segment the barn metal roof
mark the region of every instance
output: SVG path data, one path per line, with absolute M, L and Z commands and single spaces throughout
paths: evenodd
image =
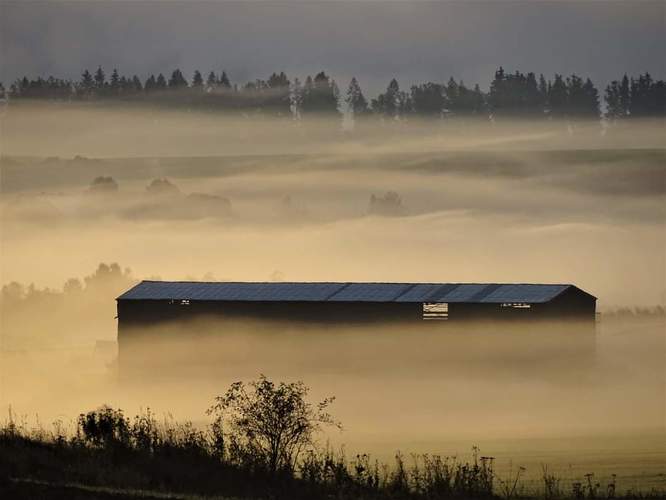
M 277 301 L 300 302 L 406 302 L 411 303 L 436 302 L 459 303 L 542 303 L 550 301 L 569 288 L 573 288 L 582 293 L 587 293 L 570 284 L 471 284 L 449 283 L 371 283 L 335 282 L 187 282 L 143 281 L 119 296 L 117 300 L 173 300 L 273 302 Z

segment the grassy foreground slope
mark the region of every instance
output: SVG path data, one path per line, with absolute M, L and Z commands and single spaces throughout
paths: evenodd
M 602 485 L 591 473 L 581 482 L 566 482 L 544 469 L 541 486 L 535 490 L 526 488 L 522 481 L 523 468 L 501 478 L 495 471 L 492 457 L 481 456 L 476 448 L 471 462 L 462 462 L 455 458 L 432 455 L 397 455 L 393 465 L 382 464 L 367 455 L 358 455 L 350 459 L 329 449 L 310 449 L 295 466 L 271 471 L 262 460 L 247 449 L 233 449 L 234 437 L 227 436 L 228 443 L 223 445 L 214 429 L 198 430 L 189 423 L 158 423 L 148 414 L 138 415 L 120 434 L 117 427 L 106 429 L 108 439 L 91 433 L 80 418 L 76 434 L 68 436 L 58 428 L 52 431 L 31 430 L 10 420 L 0 431 L 0 498 L 82 498 L 201 498 L 360 499 L 387 499 L 404 500 L 531 498 L 557 499 L 666 498 L 665 491 L 638 492 L 624 489 L 612 479 Z M 124 418 L 118 410 L 100 409 L 86 415 L 104 413 Z

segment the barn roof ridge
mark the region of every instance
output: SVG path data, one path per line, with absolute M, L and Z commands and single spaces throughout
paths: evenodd
M 215 281 L 191 280 L 140 280 L 139 283 L 179 283 L 202 284 L 269 284 L 273 285 L 288 284 L 338 284 L 342 285 L 355 284 L 376 284 L 419 285 L 534 285 L 557 286 L 566 286 L 577 287 L 574 283 L 530 282 L 455 282 L 413 281 L 409 282 L 405 281 L 237 281 L 233 280 Z
M 509 303 L 514 302 L 537 303 L 549 302 L 567 290 L 573 289 L 594 297 L 573 284 L 533 283 L 449 283 L 417 282 L 340 282 L 324 281 L 302 282 L 240 281 L 170 281 L 144 280 L 116 298 L 119 300 L 176 300 L 272 302 L 276 301 L 295 302 L 454 302 L 481 303 Z

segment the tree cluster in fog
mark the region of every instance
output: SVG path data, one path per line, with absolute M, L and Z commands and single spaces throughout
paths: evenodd
M 125 210 L 125 215 L 130 217 L 162 219 L 166 218 L 177 219 L 196 219 L 208 217 L 219 218 L 224 218 L 232 215 L 232 204 L 228 198 L 212 194 L 195 192 L 187 194 L 182 193 L 180 189 L 167 178 L 155 178 L 147 185 L 145 190 L 146 196 L 141 196 L 138 204 Z M 119 187 L 116 181 L 111 176 L 99 176 L 94 179 L 88 189 L 88 193 L 98 195 L 109 195 L 118 193 Z
M 368 212 L 371 215 L 396 216 L 405 215 L 407 211 L 402 203 L 402 199 L 398 193 L 394 191 L 390 191 L 381 196 L 371 195 L 369 203 Z
M 198 109 L 252 113 L 299 118 L 310 113 L 322 113 L 337 116 L 345 111 L 357 118 L 372 115 L 386 119 L 403 119 L 412 116 L 437 117 L 473 116 L 486 118 L 525 117 L 533 118 L 598 119 L 601 111 L 599 90 L 591 80 L 575 74 L 566 77 L 557 73 L 551 80 L 535 73 L 507 72 L 501 66 L 495 73 L 486 93 L 478 85 L 468 86 L 462 81 L 451 78 L 446 82 L 426 82 L 412 86 L 409 90 L 401 89 L 397 80 L 392 79 L 384 92 L 370 99 L 365 96 L 357 79 L 353 77 L 346 91 L 341 93 L 335 81 L 323 71 L 302 81 L 297 78 L 291 79 L 283 72 L 274 73 L 265 80 L 259 79 L 242 84 L 233 84 L 226 72 L 210 72 L 205 76 L 197 70 L 189 81 L 178 68 L 168 77 L 163 74 L 151 75 L 143 82 L 136 76 L 123 76 L 115 68 L 109 77 L 100 66 L 95 72 L 84 71 L 79 82 L 52 77 L 31 79 L 24 77 L 11 85 L 7 93 L 10 98 L 27 98 L 57 100 L 108 100 L 162 104 Z M 637 77 L 624 76 L 606 86 L 604 94 L 607 118 L 614 120 L 621 118 L 663 116 L 666 111 L 666 83 L 661 80 L 654 80 L 648 72 Z
M 81 279 L 71 278 L 64 283 L 62 289 L 40 288 L 32 284 L 28 285 L 14 281 L 4 285 L 0 291 L 0 337 L 14 340 L 23 339 L 60 340 L 74 332 L 91 332 L 97 329 L 101 318 L 105 318 L 113 314 L 113 299 L 134 284 L 136 280 L 129 269 L 123 269 L 116 263 L 106 264 L 101 262 L 95 272 Z
M 115 293 L 128 287 L 135 281 L 129 269 L 122 270 L 117 263 L 106 264 L 101 262 L 96 271 L 81 280 L 77 278 L 70 278 L 65 282 L 61 291 L 49 288 L 38 289 L 34 284 L 26 285 L 16 282 L 12 282 L 3 286 L 0 292 L 0 307 L 13 309 L 20 308 L 22 303 L 44 303 L 61 300 L 63 295 L 78 295 L 83 293 L 92 294 L 99 292 L 108 292 Z

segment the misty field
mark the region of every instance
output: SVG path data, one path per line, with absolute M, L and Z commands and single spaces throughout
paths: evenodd
M 12 410 L 29 427 L 49 427 L 56 419 L 73 434 L 78 413 L 107 404 L 133 415 L 149 407 L 160 417 L 169 414 L 202 430 L 208 423 L 204 412 L 213 398 L 234 381 L 252 379 L 262 372 L 276 380 L 305 380 L 315 398 L 336 395 L 335 413 L 345 427 L 321 437 L 337 450 L 343 444 L 349 457 L 362 452 L 392 464 L 395 452 L 455 455 L 467 462 L 473 444 L 494 458 L 497 477 L 507 478 L 524 466 L 521 481 L 528 489 L 541 485 L 543 463 L 568 486 L 591 473 L 605 485 L 615 474 L 619 493 L 666 489 L 664 345 L 666 180 L 664 172 L 663 123 L 637 122 L 607 129 L 585 122 L 572 127 L 518 122 L 499 126 L 472 121 L 456 128 L 424 122 L 361 126 L 353 133 L 314 119 L 309 125 L 252 118 L 230 120 L 204 113 L 111 107 L 21 104 L 2 111 L 1 199 L 0 411 Z M 122 380 L 116 356 L 115 297 L 143 278 L 210 280 L 528 282 L 574 283 L 600 298 L 594 350 L 564 347 L 552 329 L 528 329 L 499 334 L 463 330 L 426 334 L 385 327 L 341 331 L 293 326 L 271 335 L 251 323 L 161 347 L 146 342 L 144 371 Z

